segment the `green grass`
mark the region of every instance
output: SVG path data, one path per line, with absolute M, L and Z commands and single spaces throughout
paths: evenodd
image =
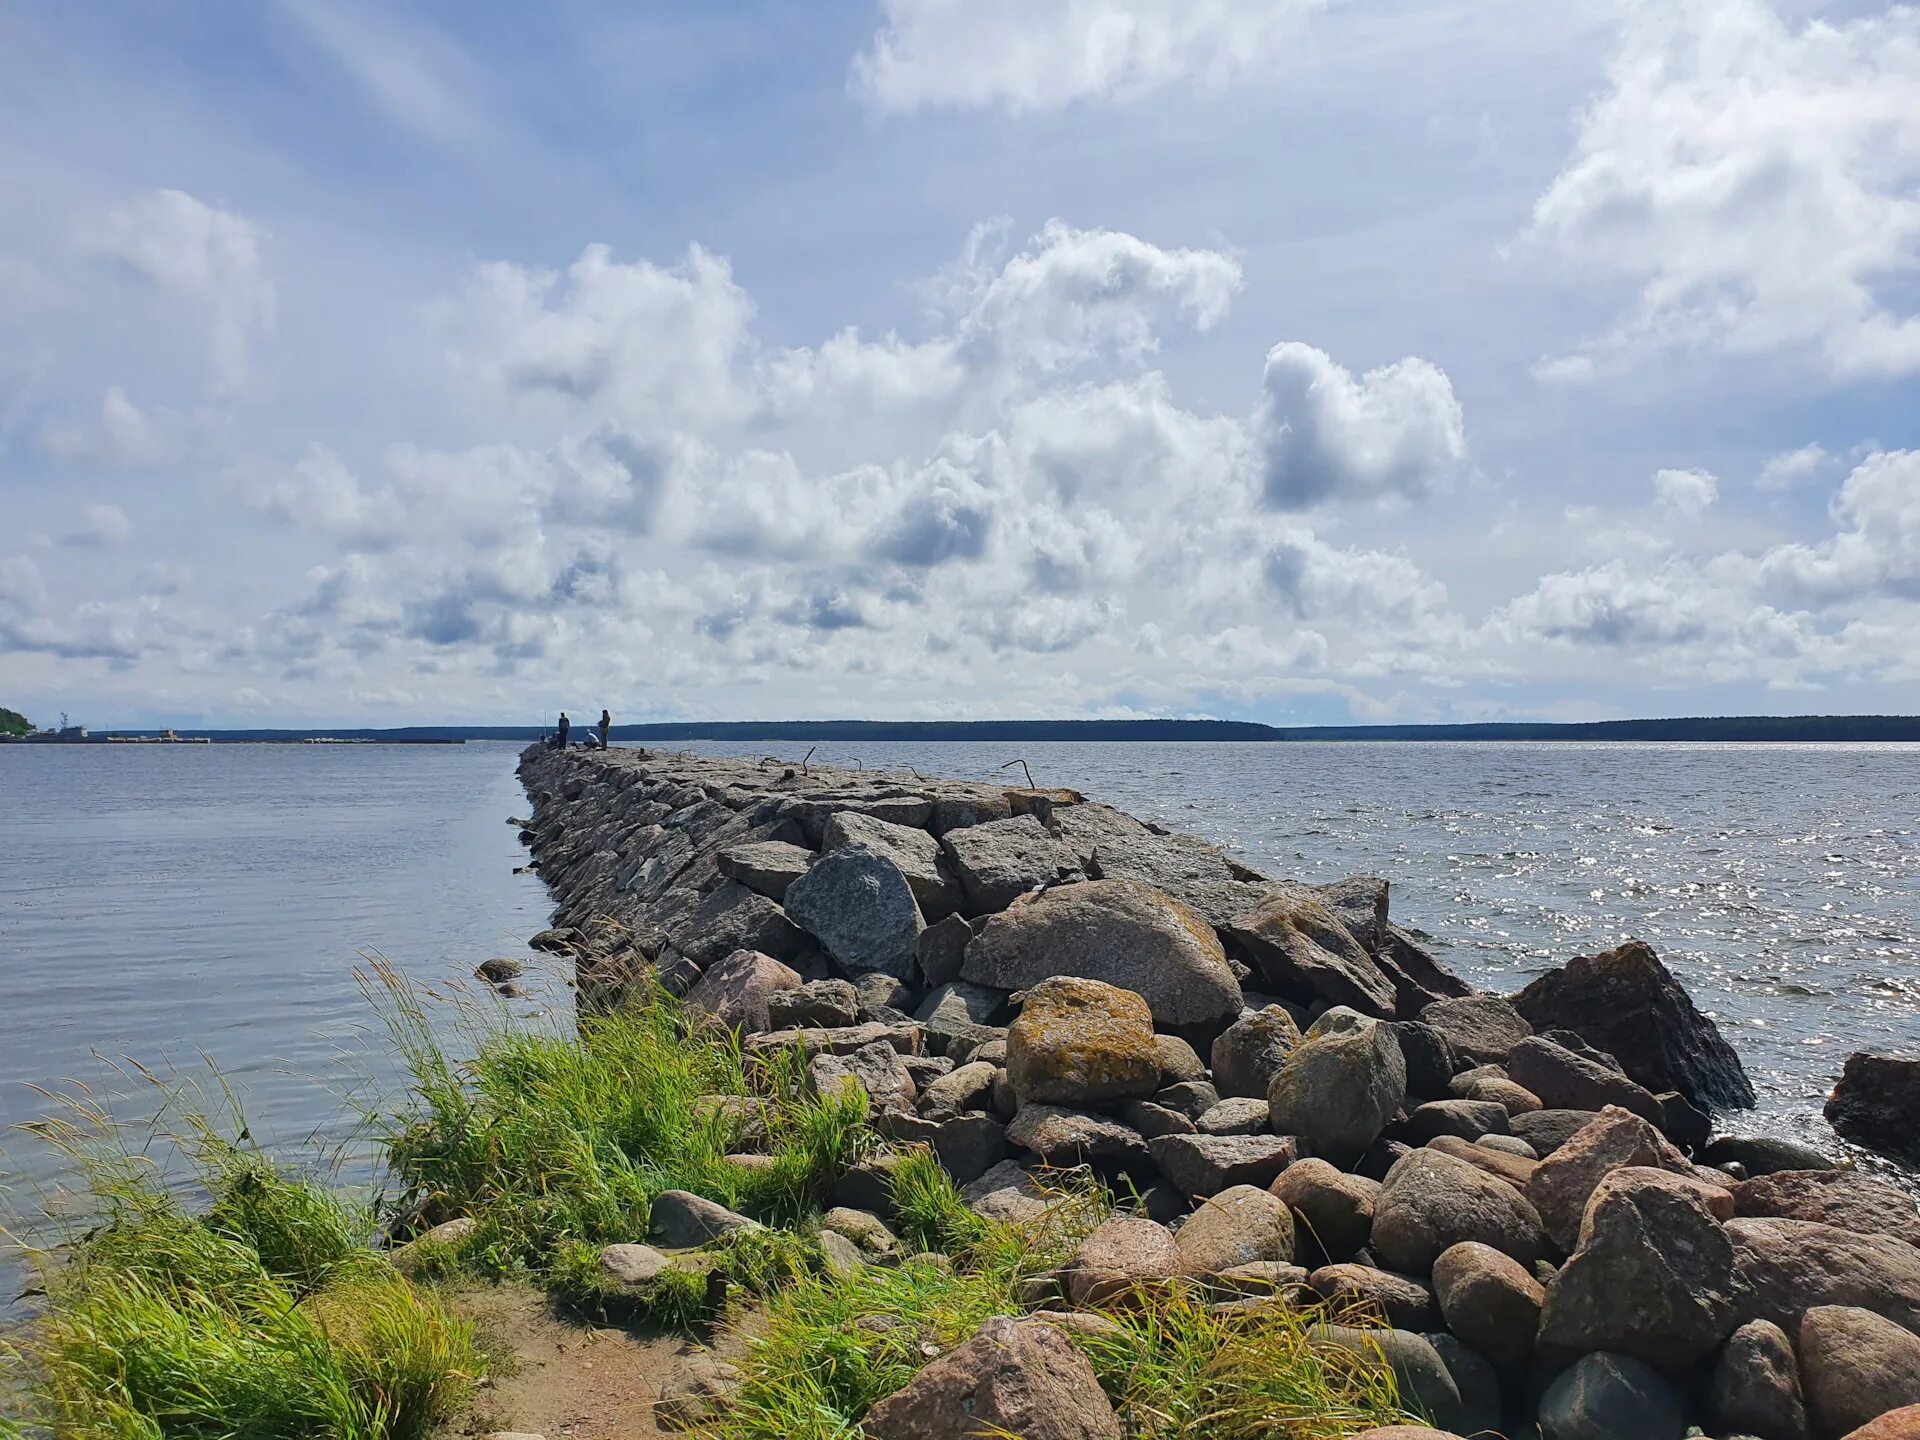
M 433 1025 L 426 998 L 392 968 L 378 962 L 364 981 L 409 1072 L 408 1092 L 380 1122 L 400 1196 L 399 1207 L 424 1227 L 455 1216 L 471 1216 L 479 1227 L 459 1258 L 480 1270 L 552 1270 L 568 1247 L 646 1240 L 652 1199 L 669 1188 L 691 1191 L 773 1225 L 793 1226 L 815 1211 L 868 1138 L 864 1095 L 844 1091 L 823 1100 L 806 1092 L 800 1055 L 749 1061 L 730 1037 L 687 1032 L 675 1003 L 661 992 L 612 1014 L 582 1017 L 578 1036 L 495 1020 L 469 1038 L 473 1061 L 454 1063 Z M 765 1166 L 739 1166 L 725 1157 L 744 1148 L 743 1121 L 702 1102 L 709 1095 L 752 1095 L 765 1101 Z
M 61 1244 L 29 1252 L 42 1283 L 39 1311 L 0 1342 L 14 1377 L 0 1434 L 39 1434 L 81 1440 L 415 1440 L 454 1410 L 481 1366 L 470 1331 L 365 1246 L 373 1228 L 371 1213 L 281 1172 L 256 1152 L 219 1143 L 204 1124 L 187 1134 L 183 1149 L 197 1164 L 196 1183 L 178 1197 L 121 1137 L 104 1111 L 74 1100 L 65 1114 L 36 1128 L 78 1167 L 88 1189 L 70 1216 L 78 1232 Z M 187 1208 L 194 1196 L 205 1202 L 199 1215 Z

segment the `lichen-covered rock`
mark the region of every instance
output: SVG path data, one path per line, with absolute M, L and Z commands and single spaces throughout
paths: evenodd
M 1083 878 L 1077 859 L 1031 815 L 1020 815 L 945 832 L 940 841 L 953 871 L 961 881 L 967 914 L 981 916 L 1003 912 L 1016 898 L 1042 884 L 1058 884 Z
M 1538 1415 L 1541 1440 L 1681 1440 L 1688 1428 L 1684 1398 L 1674 1385 L 1650 1366 L 1630 1357 L 1605 1353 L 1586 1354 L 1560 1374 L 1542 1395 Z
M 1008 1027 L 1006 1067 L 1016 1095 L 1023 1105 L 1034 1102 L 1084 1106 L 1149 1095 L 1160 1087 L 1160 1056 L 1154 1040 L 1153 1015 L 1139 995 L 1098 981 L 1060 975 L 1041 981 L 1025 992 L 1020 1016 Z
M 1507 1110 L 1510 1119 L 1521 1115 L 1540 1111 L 1544 1107 L 1539 1097 L 1507 1076 L 1502 1066 L 1485 1066 L 1456 1076 L 1450 1083 L 1449 1093 L 1456 1098 L 1497 1103 Z
M 1068 1108 L 1041 1104 L 1022 1105 L 1006 1132 L 1010 1143 L 1037 1154 L 1048 1165 L 1063 1166 L 1092 1162 L 1107 1162 L 1124 1166 L 1139 1165 L 1147 1160 L 1147 1142 L 1136 1131 L 1114 1119 Z
M 710 965 L 683 1001 L 683 1011 L 697 1022 L 751 1034 L 771 1030 L 769 1002 L 773 993 L 797 990 L 802 984 L 801 977 L 786 965 L 767 955 L 749 950 L 737 950 Z
M 1578 1248 L 1547 1287 L 1539 1334 L 1542 1350 L 1565 1355 L 1602 1351 L 1631 1355 L 1665 1371 L 1685 1367 L 1717 1347 L 1738 1324 L 1734 1247 L 1702 1196 L 1698 1182 L 1657 1169 L 1630 1167 L 1610 1172 L 1596 1189 L 1585 1212 Z
M 1206 1279 L 1228 1270 L 1261 1262 L 1291 1263 L 1295 1236 L 1288 1206 L 1267 1191 L 1250 1185 L 1229 1186 L 1203 1203 L 1182 1223 L 1175 1235 L 1181 1274 Z
M 687 1360 L 679 1372 L 662 1386 L 660 1397 L 653 1404 L 653 1420 L 662 1429 L 694 1429 L 717 1419 L 742 1384 L 742 1375 L 733 1365 L 708 1356 L 693 1356 Z
M 1341 1162 L 1355 1160 L 1378 1136 L 1406 1098 L 1405 1062 L 1392 1032 L 1380 1024 L 1371 1024 L 1359 1029 L 1321 1035 L 1304 1040 L 1283 1062 L 1268 1091 L 1270 1122 L 1277 1133 L 1296 1136 L 1315 1155 Z
M 1711 1019 L 1701 1013 L 1648 945 L 1636 940 L 1609 952 L 1575 959 L 1558 971 L 1539 977 L 1513 998 L 1514 1008 L 1537 1030 L 1560 1028 L 1574 1032 L 1616 1059 L 1626 1074 L 1652 1093 L 1676 1091 L 1703 1110 L 1752 1107 L 1756 1096 L 1738 1056 Z
M 1819 1440 L 1835 1440 L 1889 1411 L 1920 1402 L 1920 1337 L 1872 1311 L 1846 1306 L 1817 1306 L 1807 1311 L 1799 1328 L 1798 1355 L 1807 1408 Z
M 1271 1192 L 1289 1206 L 1295 1218 L 1297 1233 L 1314 1241 L 1329 1259 L 1345 1259 L 1367 1243 L 1373 1224 L 1374 1208 L 1381 1182 L 1339 1170 L 1324 1160 L 1309 1158 L 1289 1166 L 1271 1183 Z
M 1428 1142 L 1428 1147 L 1463 1160 L 1512 1185 L 1523 1194 L 1539 1162 L 1492 1148 L 1485 1142 L 1509 1137 L 1489 1136 L 1477 1141 L 1468 1141 L 1453 1135 L 1440 1135 Z
M 874 1440 L 951 1440 L 971 1434 L 1015 1434 L 1026 1440 L 1120 1440 L 1121 1428 L 1087 1358 L 1056 1326 L 1040 1321 L 996 1317 L 985 1322 L 973 1338 L 924 1367 L 905 1387 L 875 1404 L 861 1421 L 862 1432 Z
M 1545 1223 L 1549 1235 L 1563 1252 L 1573 1250 L 1590 1195 L 1609 1172 L 1624 1167 L 1652 1167 L 1678 1174 L 1691 1174 L 1691 1163 L 1647 1122 L 1625 1110 L 1609 1107 L 1539 1164 L 1527 1184 L 1527 1195 Z
M 1290 1014 L 1277 1005 L 1244 1013 L 1213 1041 L 1211 1053 L 1214 1084 L 1223 1096 L 1266 1099 L 1271 1082 L 1288 1056 L 1300 1044 L 1300 1033 Z
M 1065 1268 L 1068 1297 L 1076 1307 L 1088 1308 L 1132 1298 L 1137 1292 L 1163 1292 L 1181 1271 L 1181 1257 L 1174 1235 L 1164 1226 L 1143 1218 L 1117 1217 L 1104 1222 L 1082 1242 Z
M 889 856 L 864 845 L 850 844 L 821 855 L 785 893 L 786 917 L 816 938 L 829 955 L 849 971 L 880 971 L 908 981 L 917 978 L 917 941 L 925 925 L 906 877 Z
M 1427 1274 L 1441 1252 L 1463 1241 L 1479 1241 L 1529 1266 L 1546 1255 L 1549 1246 L 1538 1213 L 1513 1187 L 1463 1160 L 1423 1147 L 1398 1160 L 1388 1173 L 1376 1201 L 1369 1248 L 1387 1265 L 1410 1274 Z
M 1798 1365 L 1791 1340 L 1779 1326 L 1757 1319 L 1737 1328 L 1717 1357 L 1709 1384 L 1709 1412 L 1726 1433 L 1752 1435 L 1757 1440 L 1811 1440 Z
M 1818 1222 L 1865 1235 L 1885 1235 L 1920 1247 L 1920 1216 L 1913 1197 L 1897 1187 L 1850 1170 L 1818 1170 L 1814 1171 L 1782 1171 L 1745 1180 L 1733 1186 L 1734 1214 L 1745 1217 L 1773 1217 Z
M 1503 1063 L 1514 1044 L 1533 1033 L 1532 1026 L 1511 1003 L 1497 996 L 1482 995 L 1442 1000 L 1426 1007 L 1419 1016 L 1420 1021 L 1439 1032 L 1459 1059 L 1479 1065 Z
M 1436 1258 L 1432 1271 L 1433 1288 L 1447 1325 L 1460 1339 L 1497 1366 L 1516 1370 L 1527 1365 L 1533 1354 L 1546 1292 L 1531 1271 L 1513 1258 L 1487 1245 L 1469 1241 L 1452 1245 Z
M 829 818 L 823 830 L 822 849 L 827 852 L 849 845 L 860 845 L 885 856 L 897 866 L 906 879 L 924 919 L 931 923 L 956 913 L 963 903 L 962 888 L 950 869 L 939 841 L 924 828 L 905 826 L 854 811 L 840 811 Z
M 1303 889 L 1275 887 L 1254 907 L 1232 919 L 1226 930 L 1269 986 L 1284 992 L 1306 992 L 1370 1016 L 1392 1018 L 1397 1000 L 1393 985 L 1368 952 L 1315 894 Z
M 1190 1043 L 1180 1037 L 1163 1033 L 1156 1033 L 1155 1044 L 1161 1060 L 1161 1087 L 1180 1083 L 1207 1080 L 1208 1068 Z
M 1195 1133 L 1162 1136 L 1147 1143 L 1154 1164 L 1177 1191 L 1188 1197 L 1208 1197 L 1236 1185 L 1267 1186 L 1298 1157 L 1293 1137 L 1274 1135 L 1219 1136 Z
M 1053 889 L 989 919 L 967 949 L 961 972 L 966 980 L 1011 990 L 1028 988 L 1051 976 L 1066 975 L 1102 981 L 1143 997 L 1157 1024 L 1173 1027 L 1229 1024 L 1243 1008 L 1240 989 L 1214 931 L 1188 908 L 1152 887 L 1138 881 L 1095 881 Z

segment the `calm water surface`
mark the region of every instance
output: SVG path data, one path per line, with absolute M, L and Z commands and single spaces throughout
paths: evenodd
M 815 760 L 983 778 L 1022 753 L 1041 784 L 1071 785 L 1167 826 L 1204 833 L 1265 873 L 1322 880 L 1365 871 L 1392 879 L 1395 917 L 1426 932 L 1450 964 L 1481 985 L 1510 990 L 1548 967 L 1636 935 L 1653 943 L 1739 1047 L 1763 1096 L 1758 1122 L 1820 1135 L 1813 1115 L 1847 1052 L 1858 1047 L 1920 1048 L 1920 747 L 1616 745 L 865 745 L 818 747 Z M 30 1085 L 106 1074 L 92 1052 L 191 1069 L 203 1050 L 241 1091 L 255 1132 L 289 1148 L 347 1136 L 346 1089 L 392 1076 L 365 1040 L 369 1012 L 351 977 L 361 950 L 375 946 L 412 974 L 440 981 L 494 954 L 514 955 L 548 915 L 542 887 L 512 869 L 525 858 L 505 817 L 525 811 L 510 746 L 0 747 L 0 1117 L 14 1125 L 46 1110 Z M 33 1182 L 45 1161 L 16 1139 L 5 1145 L 11 1180 Z M 705 746 L 698 752 L 800 755 L 805 746 Z

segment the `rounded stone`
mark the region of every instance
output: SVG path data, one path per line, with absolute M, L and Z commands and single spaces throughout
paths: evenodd
M 1209 1198 L 1186 1219 L 1174 1236 L 1183 1274 L 1206 1279 L 1233 1268 L 1261 1262 L 1291 1263 L 1295 1240 L 1292 1216 L 1286 1205 L 1270 1192 L 1250 1185 L 1235 1185 Z
M 1459 1338 L 1498 1367 L 1516 1369 L 1526 1365 L 1533 1353 L 1546 1291 L 1527 1268 L 1508 1255 L 1484 1244 L 1468 1241 L 1452 1245 L 1435 1259 L 1432 1272 L 1433 1287 L 1446 1324 Z

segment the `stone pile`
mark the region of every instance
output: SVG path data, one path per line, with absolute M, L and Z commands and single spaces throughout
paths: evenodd
M 1740 1059 L 1645 944 L 1574 961 L 1510 998 L 1474 993 L 1390 916 L 1388 883 L 1366 877 L 1315 887 L 1260 876 L 1196 838 L 1169 834 L 1072 793 L 644 752 L 527 751 L 521 769 L 535 809 L 524 835 L 559 907 L 538 945 L 574 956 L 583 1004 L 613 1007 L 644 976 L 680 995 L 693 1021 L 738 1031 L 749 1054 L 801 1046 L 815 1087 L 862 1086 L 878 1133 L 895 1146 L 929 1145 L 982 1215 L 1016 1219 L 1042 1209 L 1045 1170 L 1086 1164 L 1140 1198 L 1089 1238 L 1025 1322 L 996 1322 L 868 1417 L 870 1434 L 948 1434 L 955 1415 L 978 1413 L 1033 1437 L 1119 1433 L 1053 1321 L 1196 1286 L 1225 1306 L 1326 1302 L 1373 1327 L 1324 1326 L 1323 1341 L 1385 1362 L 1441 1432 L 1680 1438 L 1690 1427 L 1769 1440 L 1836 1440 L 1851 1433 L 1920 1437 L 1901 1407 L 1920 1405 L 1920 1216 L 1905 1193 L 1784 1143 L 1711 1137 L 1714 1110 L 1753 1103 Z M 879 1254 L 855 1233 L 888 1220 L 884 1152 L 845 1177 L 839 1227 L 851 1263 Z M 1872 1074 L 1856 1087 L 1861 1126 L 1884 1125 L 1901 1077 Z

